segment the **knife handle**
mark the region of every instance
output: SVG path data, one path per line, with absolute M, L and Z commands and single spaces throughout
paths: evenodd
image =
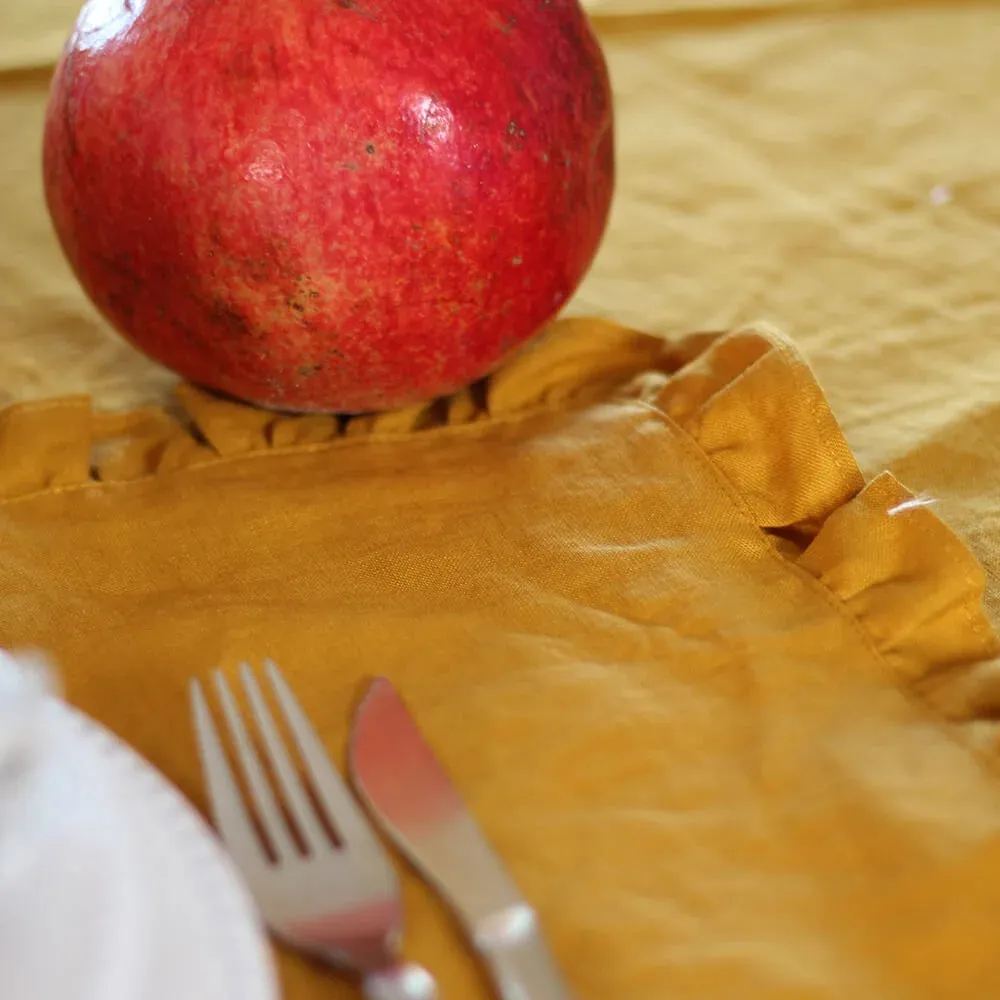
M 481 931 L 475 935 L 477 948 L 497 988 L 501 1000 L 574 1000 L 574 996 L 554 962 L 541 934 L 533 913 L 526 907 L 518 907 L 522 919 L 527 917 L 521 933 L 497 935 Z

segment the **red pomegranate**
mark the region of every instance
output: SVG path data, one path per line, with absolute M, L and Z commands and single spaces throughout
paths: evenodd
M 606 226 L 614 180 L 612 106 L 605 60 L 578 0 L 300 0 L 88 0 L 57 68 L 45 125 L 44 174 L 48 205 L 59 239 L 84 289 L 117 329 L 140 349 L 190 381 L 261 406 L 279 409 L 353 412 L 396 407 L 456 390 L 483 375 L 544 325 L 573 293 L 593 260 Z

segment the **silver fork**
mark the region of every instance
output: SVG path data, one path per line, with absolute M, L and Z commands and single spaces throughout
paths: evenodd
M 436 1000 L 436 985 L 425 969 L 398 960 L 402 925 L 402 905 L 398 881 L 386 853 L 330 759 L 306 715 L 274 663 L 267 660 L 264 668 L 309 780 L 315 799 L 338 838 L 332 839 L 299 774 L 250 666 L 243 664 L 240 673 L 251 714 L 280 797 L 274 791 L 230 687 L 220 671 L 213 672 L 219 703 L 257 821 L 256 828 L 234 775 L 200 683 L 191 681 L 190 696 L 198 747 L 215 825 L 274 935 L 291 946 L 358 977 L 368 1000 Z

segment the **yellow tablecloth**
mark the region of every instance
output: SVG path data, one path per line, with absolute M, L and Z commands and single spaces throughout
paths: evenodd
M 991 141 L 1000 112 L 1000 7 L 993 3 L 595 0 L 590 4 L 610 60 L 618 100 L 620 184 L 611 230 L 598 262 L 570 310 L 665 335 L 670 348 L 611 326 L 580 327 L 594 345 L 588 359 L 558 333 L 493 382 L 488 420 L 463 397 L 452 402 L 448 427 L 417 432 L 419 413 L 359 423 L 352 442 L 323 419 L 277 421 L 185 391 L 182 400 L 204 437 L 190 435 L 154 408 L 129 417 L 93 417 L 86 399 L 44 400 L 85 392 L 103 409 L 162 402 L 173 380 L 106 333 L 61 262 L 39 196 L 38 150 L 47 76 L 76 2 L 39 0 L 0 9 L 0 220 L 0 382 L 4 401 L 43 400 L 0 416 L 0 517 L 5 525 L 0 642 L 46 641 L 62 655 L 74 699 L 116 727 L 201 802 L 184 716 L 183 677 L 208 662 L 276 652 L 318 713 L 332 745 L 342 739 L 344 714 L 374 647 L 415 705 L 551 926 L 555 943 L 583 997 L 983 998 L 996 991 L 1000 809 L 996 783 L 997 642 L 981 612 L 980 567 L 934 515 L 954 526 L 986 571 L 986 614 L 998 621 L 1000 344 L 994 345 L 1000 178 Z M 411 881 L 413 953 L 437 963 L 456 996 L 478 995 L 445 921 Z M 761 330 L 683 341 L 687 331 L 732 329 L 768 319 L 796 342 L 824 387 L 780 335 Z M 314 534 L 282 526 L 268 542 L 269 510 L 299 506 Z M 322 995 L 313 975 L 287 962 L 291 1000 Z M 133 443 L 104 453 L 92 443 L 124 432 Z M 202 495 L 227 497 L 224 522 Z M 419 539 L 399 533 L 409 517 L 422 525 Z M 315 570 L 290 580 L 289 564 Z

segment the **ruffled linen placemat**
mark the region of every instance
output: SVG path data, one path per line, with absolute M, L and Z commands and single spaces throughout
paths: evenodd
M 538 906 L 554 948 L 581 998 L 930 998 L 986 996 L 1000 981 L 995 919 L 1000 890 L 1000 803 L 996 779 L 997 639 L 982 613 L 983 573 L 973 556 L 924 502 L 887 473 L 866 482 L 808 365 L 782 335 L 761 326 L 667 341 L 603 322 L 567 321 L 483 385 L 425 408 L 353 420 L 275 416 L 182 387 L 175 406 L 107 415 L 80 397 L 17 405 L 0 415 L 1 644 L 45 647 L 65 666 L 68 697 L 139 748 L 200 805 L 205 805 L 185 699 L 188 676 L 274 656 L 303 698 L 332 750 L 342 752 L 350 712 L 368 676 L 385 673 L 396 682 L 519 881 Z M 447 914 L 409 873 L 407 951 L 439 974 L 444 996 L 489 996 Z M 351 988 L 292 955 L 281 956 L 287 1000 L 355 996 Z

